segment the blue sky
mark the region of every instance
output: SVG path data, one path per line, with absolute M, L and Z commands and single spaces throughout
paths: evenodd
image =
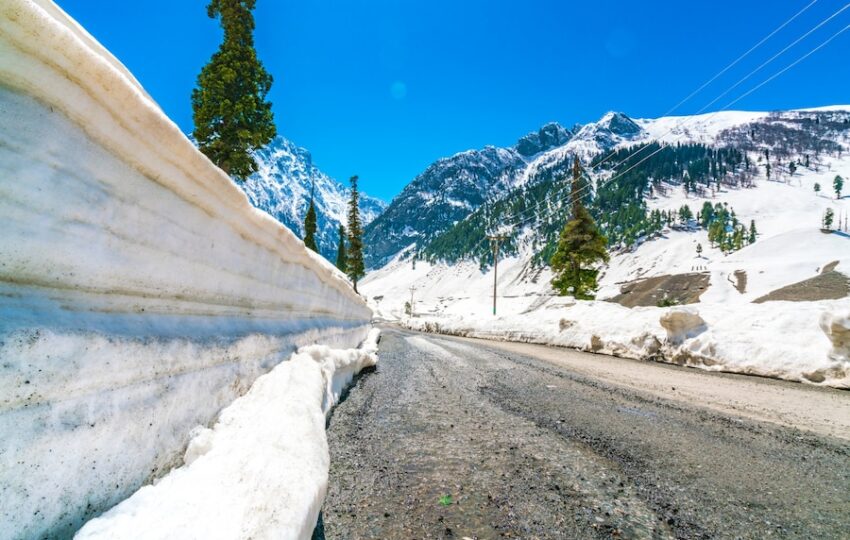
M 315 164 L 340 181 L 359 173 L 363 191 L 388 200 L 436 158 L 488 144 L 510 146 L 522 135 L 553 119 L 567 126 L 595 120 L 610 109 L 638 118 L 661 115 L 812 0 L 605 1 L 385 0 L 257 0 L 257 53 L 276 80 L 270 95 L 279 132 L 312 152 Z M 59 4 L 127 65 L 170 117 L 187 132 L 192 131 L 190 96 L 197 74 L 218 46 L 221 35 L 217 22 L 205 16 L 206 0 L 146 0 L 142 2 L 106 2 L 98 0 L 57 0 Z M 850 103 L 850 30 L 805 61 L 737 104 L 734 108 L 764 110 Z M 677 112 L 694 113 L 745 74 L 844 5 L 845 0 L 818 0 L 811 8 L 745 60 Z M 849 9 L 780 58 L 711 109 L 718 108 L 798 58 L 850 22 Z

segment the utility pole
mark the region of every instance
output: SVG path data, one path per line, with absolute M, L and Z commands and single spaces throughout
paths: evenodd
M 493 298 L 493 315 L 496 316 L 497 300 L 497 284 L 498 258 L 499 250 L 501 242 L 505 240 L 507 236 L 500 234 L 494 234 L 486 236 L 490 241 L 492 252 L 493 250 L 494 266 Z

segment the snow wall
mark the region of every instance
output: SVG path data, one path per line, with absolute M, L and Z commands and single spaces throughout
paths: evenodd
M 68 537 L 81 525 L 181 463 L 193 427 L 212 424 L 222 408 L 247 391 L 254 379 L 273 368 L 299 347 L 318 342 L 340 348 L 354 347 L 366 337 L 371 312 L 332 266 L 304 248 L 300 241 L 272 218 L 252 208 L 241 190 L 203 156 L 147 95 L 130 73 L 86 32 L 48 0 L 3 0 L 0 4 L 0 360 L 0 538 Z

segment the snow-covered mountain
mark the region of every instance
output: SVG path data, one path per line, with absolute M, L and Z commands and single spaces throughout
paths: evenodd
M 520 138 L 516 145 L 506 148 L 488 146 L 480 150 L 469 150 L 436 161 L 404 188 L 382 215 L 365 230 L 366 262 L 369 267 L 380 267 L 400 251 L 415 245 L 421 247 L 463 219 L 486 201 L 503 196 L 516 186 L 529 162 L 542 152 L 561 146 L 571 139 L 574 133 L 553 122 Z
M 338 243 L 338 225 L 347 223 L 347 207 L 351 189 L 321 171 L 313 162 L 309 151 L 278 135 L 267 147 L 255 153 L 260 170 L 240 185 L 254 206 L 267 212 L 303 239 L 303 224 L 313 188 L 317 215 L 317 242 L 320 252 L 330 260 L 335 260 Z M 360 207 L 364 225 L 375 219 L 386 207 L 385 202 L 361 192 Z
M 614 257 L 603 273 L 601 296 L 615 297 L 621 284 L 631 280 L 716 267 L 726 276 L 734 274 L 736 263 L 745 271 L 744 255 L 767 239 L 780 246 L 782 235 L 788 233 L 786 260 L 806 260 L 789 269 L 777 264 L 751 269 L 761 277 L 751 277 L 748 292 L 739 294 L 750 301 L 803 277 L 818 267 L 830 262 L 809 260 L 814 241 L 805 234 L 791 234 L 796 228 L 817 231 L 824 212 L 831 208 L 839 224 L 847 220 L 850 187 L 844 187 L 844 198 L 836 199 L 832 187 L 835 175 L 850 179 L 850 106 L 779 112 L 724 111 L 696 116 L 633 120 L 621 113 L 608 113 L 598 121 L 571 132 L 566 143 L 524 157 L 515 148 L 487 150 L 520 157 L 500 173 L 498 195 L 461 207 L 452 217 L 453 225 L 430 237 L 411 236 L 408 241 L 426 240 L 415 247 L 420 267 L 405 278 L 410 253 L 382 254 L 394 269 L 392 281 L 404 282 L 405 288 L 424 278 L 423 269 L 432 266 L 442 294 L 467 290 L 469 275 L 457 281 L 445 279 L 446 274 L 477 272 L 490 265 L 489 246 L 480 240 L 495 226 L 506 225 L 512 230 L 501 251 L 516 264 L 516 292 L 548 292 L 548 278 L 541 277 L 546 271 L 547 251 L 567 216 L 566 199 L 570 181 L 564 180 L 573 156 L 579 155 L 596 181 L 591 205 L 613 244 Z M 695 214 L 705 203 L 729 205 L 741 223 L 757 222 L 757 243 L 743 250 L 725 253 L 709 243 L 705 230 L 662 226 L 658 233 L 649 229 L 645 217 L 657 210 L 674 213 L 687 204 Z M 647 151 L 622 164 L 618 163 L 648 143 L 670 150 L 639 166 L 632 175 L 618 177 L 624 168 L 651 153 Z M 708 165 L 721 149 L 735 149 L 737 163 L 718 162 L 716 172 Z M 383 294 L 381 282 L 388 273 L 382 270 L 366 280 L 369 293 Z M 428 214 L 421 206 L 409 205 L 410 217 L 394 224 L 402 228 Z M 702 164 L 704 169 L 698 185 L 686 190 L 682 181 Z M 436 164 L 453 163 L 463 175 L 464 153 Z M 622 151 L 598 167 L 593 166 L 612 151 Z M 440 180 L 450 187 L 456 180 L 447 173 Z M 705 251 L 696 261 L 695 244 L 701 243 Z M 697 157 L 682 157 L 688 144 Z M 838 243 L 850 253 L 850 242 L 845 238 Z
M 503 183 L 512 187 L 496 198 L 486 200 L 447 230 L 415 248 L 416 257 L 401 251 L 360 283 L 378 316 L 415 328 L 483 337 L 555 344 L 641 359 L 664 360 L 708 369 L 740 372 L 850 388 L 850 360 L 843 336 L 850 317 L 850 105 L 824 108 L 778 112 L 721 112 L 696 116 L 633 120 L 620 113 L 607 113 L 599 122 L 582 127 L 566 143 L 530 156 Z M 592 181 L 586 204 L 610 241 L 611 261 L 600 267 L 598 301 L 586 302 L 554 297 L 548 263 L 557 235 L 568 218 L 569 163 L 579 155 Z M 726 234 L 756 226 L 751 240 L 719 245 L 699 219 L 680 216 L 700 213 L 707 205 L 732 215 L 721 223 Z M 494 269 L 486 234 L 497 227 L 508 236 L 501 244 L 497 282 L 499 316 L 492 316 Z M 832 212 L 833 223 L 822 230 L 823 217 Z M 675 333 L 683 321 L 690 321 L 687 333 Z M 845 179 L 842 192 L 836 194 L 837 177 Z

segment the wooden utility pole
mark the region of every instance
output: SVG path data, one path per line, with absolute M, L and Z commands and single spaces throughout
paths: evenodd
M 493 315 L 496 316 L 497 306 L 497 284 L 498 262 L 498 255 L 501 242 L 505 240 L 507 236 L 500 234 L 487 235 L 487 237 L 490 241 L 492 252 L 493 250 L 494 266 L 493 298 Z

